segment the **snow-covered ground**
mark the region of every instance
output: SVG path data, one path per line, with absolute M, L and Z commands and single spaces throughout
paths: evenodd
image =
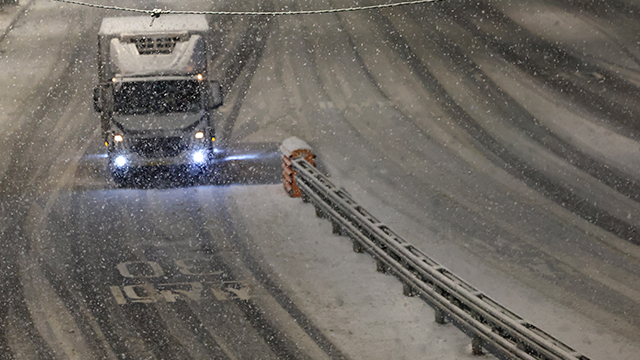
M 636 247 L 582 220 L 506 174 L 477 152 L 464 132 L 449 121 L 427 91 L 423 92 L 411 69 L 387 51 L 383 30 L 357 14 L 317 22 L 313 29 L 306 29 L 294 20 L 280 19 L 252 82 L 234 129 L 234 142 L 278 142 L 290 135 L 296 135 L 315 145 L 321 162 L 336 184 L 344 188 L 373 214 L 418 247 L 479 289 L 525 318 L 593 359 L 635 359 L 640 350 L 640 342 L 634 341 L 633 328 L 573 295 L 550 279 L 556 276 L 555 261 L 567 272 L 583 274 L 632 298 L 639 298 L 633 288 L 620 283 L 610 265 L 587 254 L 591 247 L 557 250 L 569 238 L 576 238 L 575 247 L 587 238 L 606 248 L 638 258 Z M 610 161 L 634 175 L 633 165 L 638 148 L 633 141 L 576 115 L 580 111 L 560 99 L 541 96 L 539 87 L 514 69 L 500 67 L 499 59 L 488 61 L 479 55 L 474 57 L 492 78 L 536 117 L 560 136 L 595 158 Z M 534 159 L 540 156 L 532 141 L 521 134 L 509 132 L 509 119 L 484 115 L 482 106 L 456 77 L 461 75 L 433 54 L 434 50 L 421 43 L 420 27 L 399 15 L 390 15 L 416 53 L 429 64 L 456 100 L 470 113 L 477 114 L 491 134 L 495 134 L 510 148 Z M 459 207 L 473 209 L 478 228 L 465 223 L 468 219 L 441 221 L 448 201 Z M 259 222 L 261 217 L 275 216 L 281 207 L 268 211 L 246 206 L 245 223 Z M 501 249 L 518 253 L 531 245 L 543 253 L 533 256 L 522 251 L 522 263 L 515 257 L 502 259 Z M 308 205 L 307 218 L 298 218 L 305 210 L 296 211 L 292 227 L 308 226 L 313 219 L 313 210 Z M 331 235 L 330 225 L 325 223 L 325 239 L 341 245 L 346 252 L 350 251 L 349 240 Z M 493 235 L 488 223 L 507 230 L 510 235 Z M 493 237 L 499 248 L 483 247 L 483 237 Z M 550 157 L 539 161 L 541 168 L 559 160 Z M 557 173 L 566 179 L 574 169 L 567 168 Z M 348 42 L 345 29 L 354 42 L 354 48 L 342 45 Z M 609 316 L 608 329 L 598 320 Z M 327 36 L 335 36 L 335 43 L 323 42 Z M 370 73 L 363 73 L 359 61 L 363 61 Z M 291 271 L 291 278 L 302 276 L 300 271 Z M 304 248 L 315 256 L 321 253 L 311 248 Z M 261 224 L 258 234 L 270 232 Z M 236 188 L 234 194 L 242 194 L 246 189 Z M 271 243 L 264 251 L 272 254 Z M 279 203 L 276 197 L 266 203 Z M 611 202 L 612 210 L 621 209 Z M 369 271 L 375 271 L 370 259 Z M 375 88 L 368 83 L 375 78 Z M 301 286 L 314 284 L 301 281 Z M 242 201 L 235 199 L 242 210 Z M 591 195 L 603 195 L 595 190 Z
M 368 255 L 353 252 L 350 238 L 331 234 L 331 222 L 316 217 L 313 206 L 287 196 L 281 185 L 230 186 L 227 204 L 238 226 L 246 230 L 255 243 L 253 251 L 263 259 L 264 264 L 280 277 L 281 282 L 304 312 L 342 349 L 355 359 L 440 359 L 447 360 L 472 358 L 469 338 L 452 325 L 439 325 L 434 322 L 433 310 L 419 299 L 402 296 L 402 284 L 394 277 L 375 272 L 375 261 Z M 501 272 L 483 262 L 481 258 L 452 244 L 442 241 L 437 235 L 426 231 L 422 226 L 391 211 L 383 204 L 370 203 L 366 208 L 381 221 L 391 224 L 393 229 L 403 234 L 407 241 L 418 244 L 432 257 L 494 299 L 592 359 L 636 359 L 640 345 L 623 340 L 601 328 L 578 309 L 570 309 L 553 302 L 534 289 L 524 286 L 518 279 Z
M 491 297 L 592 359 L 638 359 L 640 342 L 622 317 L 617 328 L 605 327 L 597 320 L 609 316 L 608 326 L 619 319 L 590 304 L 590 293 L 582 298 L 554 283 L 556 274 L 579 274 L 637 301 L 637 277 L 624 279 L 615 265 L 592 254 L 602 248 L 632 260 L 640 258 L 637 247 L 591 225 L 509 176 L 474 146 L 474 140 L 452 122 L 410 67 L 390 48 L 383 26 L 367 20 L 367 14 L 274 19 L 266 49 L 254 74 L 242 74 L 227 99 L 241 99 L 229 140 L 234 145 L 275 144 L 294 134 L 316 146 L 321 169 L 327 171 L 336 185 L 344 188 L 371 213 L 423 251 Z M 450 325 L 436 325 L 432 309 L 416 298 L 403 297 L 401 284 L 395 278 L 375 272 L 374 262 L 368 255 L 353 253 L 349 238 L 332 235 L 330 222 L 316 218 L 313 206 L 287 197 L 280 184 L 195 188 L 203 205 L 216 206 L 208 201 L 211 192 L 224 192 L 232 220 L 253 244 L 251 251 L 277 276 L 284 290 L 329 339 L 353 359 L 471 359 L 470 339 Z M 0 152 L 11 153 L 12 138 L 29 108 L 25 102 L 46 96 L 51 80 L 57 78 L 70 61 L 64 55 L 81 34 L 80 27 L 65 20 L 80 13 L 80 9 L 36 0 L 32 7 L 33 27 L 16 27 L 0 46 L 0 123 L 3 139 Z M 638 178 L 638 144 L 572 105 L 550 95 L 545 88 L 509 64 L 477 54 L 473 58 L 494 81 L 555 134 L 588 155 L 623 170 L 633 178 Z M 500 3 L 516 21 L 551 40 L 573 44 L 575 52 L 596 53 L 611 36 L 594 31 L 594 23 L 546 6 L 524 7 L 509 1 Z M 469 112 L 491 109 L 491 104 L 476 104 L 457 70 L 447 67 L 446 53 L 437 59 L 421 36 L 420 24 L 401 17 L 388 16 L 418 55 L 434 70 L 458 103 Z M 558 161 L 501 118 L 484 115 L 478 117 L 485 129 L 532 162 Z M 85 102 L 84 111 L 89 111 L 91 87 L 88 73 L 77 78 L 87 82 L 85 91 L 75 99 L 71 115 L 50 134 L 68 133 L 74 121 L 97 120 L 76 110 Z M 620 46 L 610 53 L 601 53 L 598 61 L 616 71 L 637 72 L 636 66 Z M 634 218 L 638 209 L 625 201 L 608 203 L 614 210 Z M 584 175 L 557 162 L 559 179 Z M 222 117 L 232 114 L 237 103 L 230 101 L 221 109 Z M 1 156 L 0 175 L 5 173 L 11 157 Z M 526 246 L 536 247 L 535 257 L 523 250 Z M 240 40 L 243 28 L 230 31 Z M 105 186 L 102 176 L 92 187 Z M 518 261 L 518 254 L 531 256 Z M 598 192 L 598 202 L 607 197 Z M 464 209 L 457 213 L 448 207 Z M 67 164 L 69 159 L 55 160 Z
M 259 186 L 235 186 L 228 189 L 229 197 L 227 203 L 237 226 L 246 231 L 254 242 L 252 252 L 260 256 L 263 266 L 276 274 L 287 293 L 291 294 L 294 301 L 332 341 L 352 359 L 472 359 L 470 339 L 451 324 L 441 325 L 434 322 L 434 311 L 419 298 L 402 296 L 402 283 L 393 277 L 376 272 L 374 260 L 368 255 L 353 252 L 350 238 L 332 235 L 330 222 L 316 217 L 313 206 L 287 196 L 281 185 L 263 185 Z

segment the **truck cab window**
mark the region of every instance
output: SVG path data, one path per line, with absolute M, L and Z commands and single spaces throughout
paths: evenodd
M 182 81 L 131 82 L 124 82 L 114 89 L 114 114 L 126 115 L 183 112 L 196 112 L 202 109 L 200 90 L 200 84 L 196 81 Z

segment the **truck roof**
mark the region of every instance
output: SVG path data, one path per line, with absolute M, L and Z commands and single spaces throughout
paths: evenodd
M 156 34 L 166 32 L 180 32 L 189 31 L 204 32 L 209 31 L 209 25 L 204 15 L 178 14 L 165 14 L 153 20 L 153 25 L 150 26 L 152 18 L 149 16 L 131 16 L 103 18 L 99 33 L 100 36 L 117 35 L 125 34 L 132 35 Z

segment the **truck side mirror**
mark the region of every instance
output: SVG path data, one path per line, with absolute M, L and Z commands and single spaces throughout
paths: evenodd
M 214 109 L 222 105 L 223 99 L 222 90 L 220 84 L 216 81 L 210 81 L 208 88 L 205 92 L 206 94 L 206 106 L 208 110 Z
M 98 86 L 94 88 L 93 95 L 93 103 L 94 111 L 98 112 L 102 112 L 103 110 L 102 90 L 100 86 Z

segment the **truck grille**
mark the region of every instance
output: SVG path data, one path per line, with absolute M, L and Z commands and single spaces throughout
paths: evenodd
M 167 54 L 171 54 L 177 42 L 187 41 L 189 36 L 181 35 L 171 35 L 169 36 L 160 36 L 130 37 L 124 40 L 136 45 L 139 55 Z
M 132 145 L 131 150 L 141 156 L 149 158 L 163 158 L 176 156 L 186 150 L 187 146 L 180 137 L 171 137 L 167 138 L 143 138 L 134 140 Z

